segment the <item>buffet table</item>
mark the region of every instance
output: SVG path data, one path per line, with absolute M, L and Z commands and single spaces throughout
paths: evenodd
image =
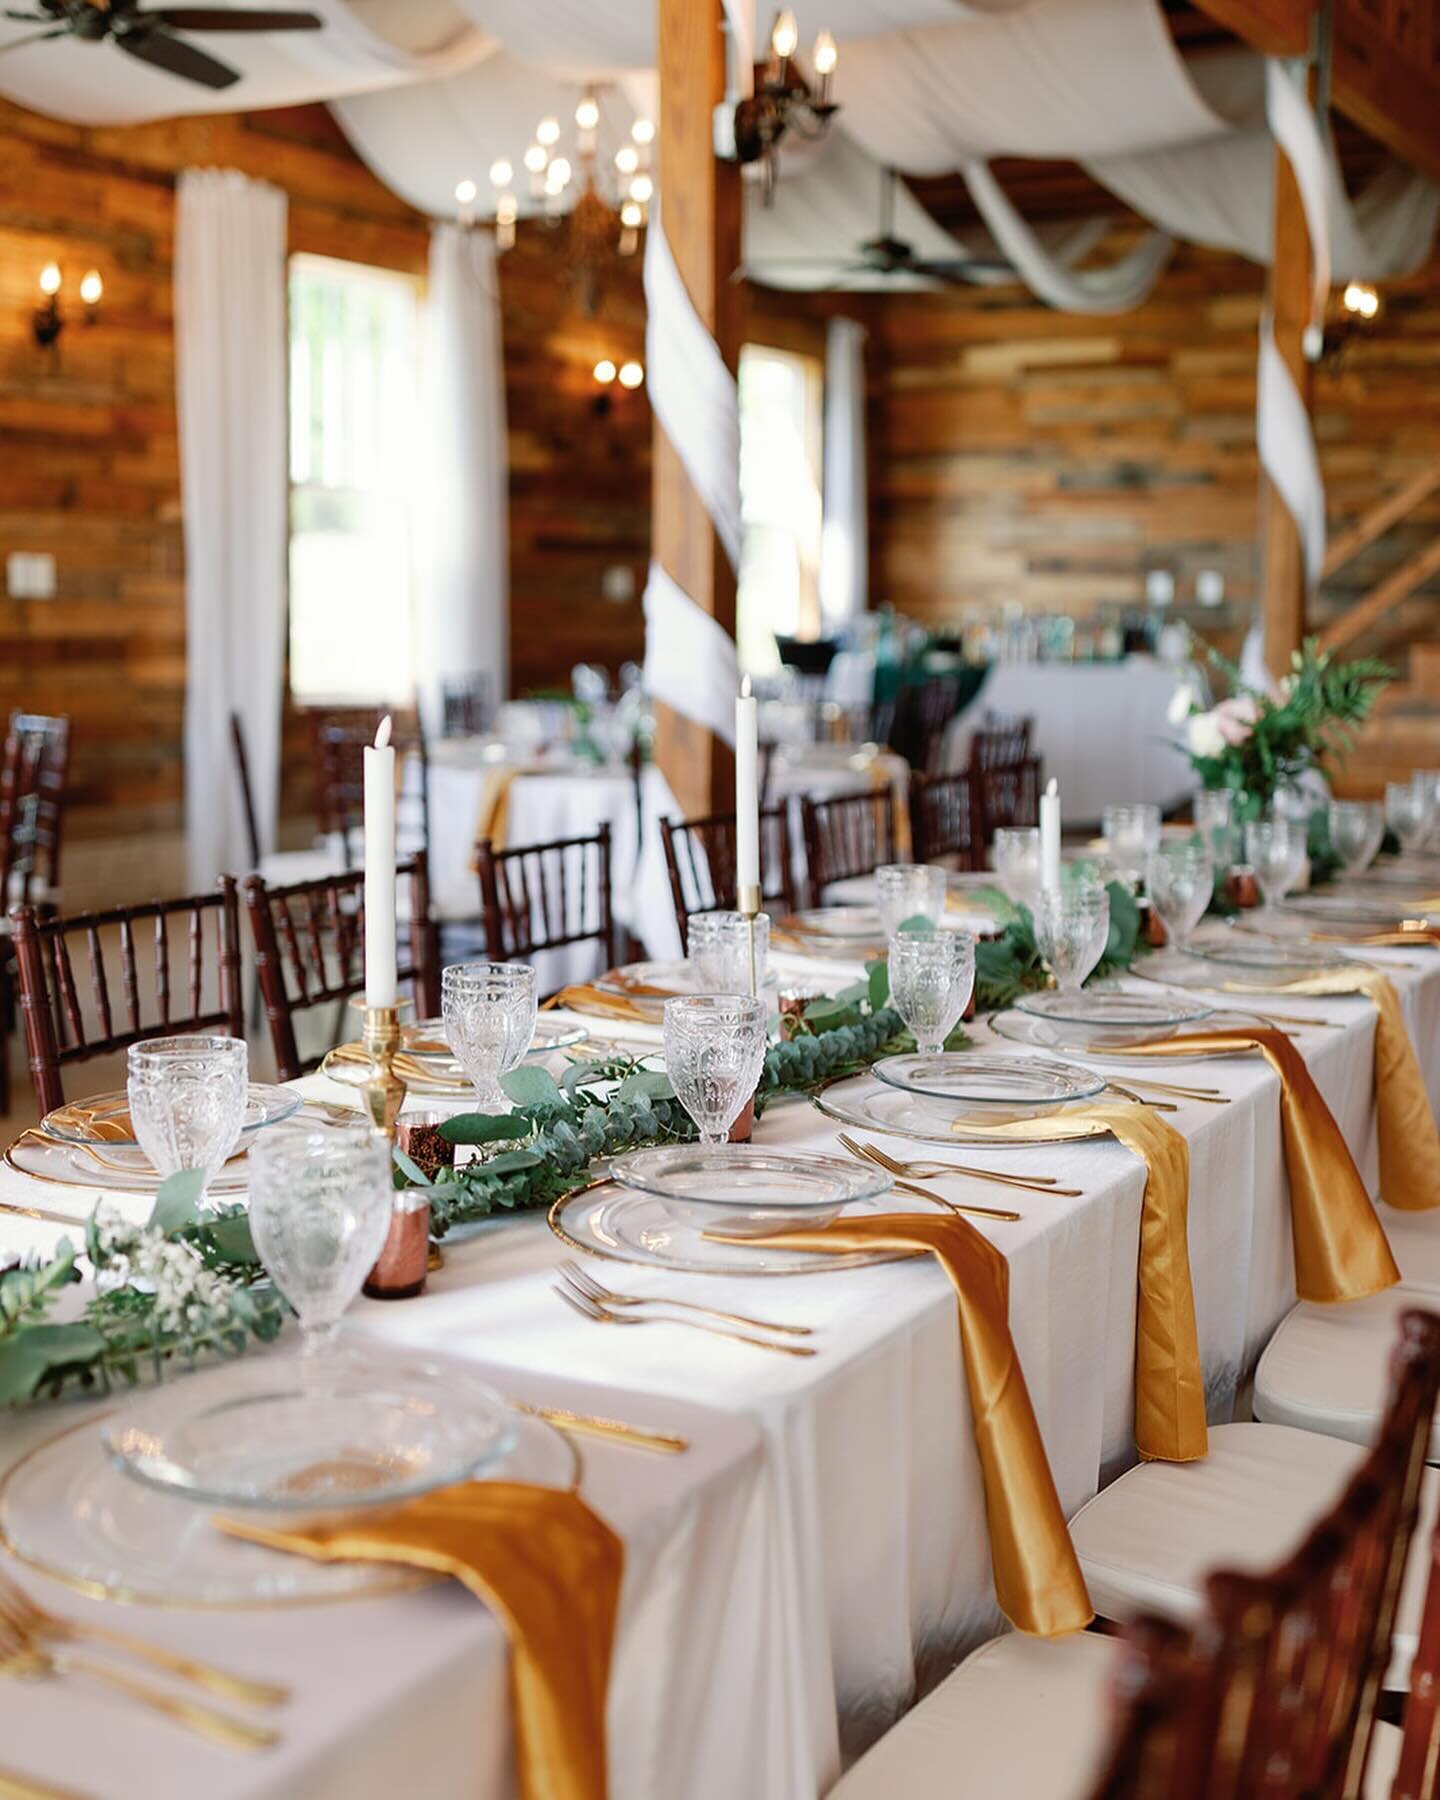
M 809 1800 L 914 1697 L 916 1685 L 1001 1625 L 994 1605 L 984 1506 L 950 1288 L 929 1261 L 761 1280 L 687 1276 L 604 1261 L 589 1266 L 624 1293 L 670 1293 L 816 1328 L 819 1356 L 804 1362 L 674 1328 L 604 1331 L 576 1317 L 551 1293 L 553 1267 L 568 1254 L 537 1216 L 493 1222 L 449 1246 L 424 1298 L 402 1304 L 356 1303 L 346 1330 L 483 1364 L 506 1393 L 684 1431 L 693 1448 L 674 1460 L 586 1443 L 584 1492 L 625 1537 L 629 1561 L 609 1702 L 612 1793 L 627 1800 Z M 137 1631 L 294 1684 L 282 1750 L 243 1760 L 191 1745 L 66 1684 L 0 1688 L 5 1760 L 100 1796 L 133 1791 L 118 1769 L 146 1765 L 145 1792 L 163 1800 L 195 1794 L 379 1797 L 422 1774 L 426 1800 L 510 1793 L 503 1651 L 498 1632 L 474 1600 L 447 1589 L 272 1615 L 134 1612 Z M 1010 1263 L 1010 1321 L 1066 1515 L 1132 1459 L 1135 1286 L 1143 1167 L 1112 1141 L 966 1152 L 966 1160 L 1006 1171 L 1057 1175 L 1081 1197 L 1017 1195 L 954 1180 L 950 1197 L 1016 1208 L 1019 1223 L 977 1221 Z M 1218 1422 L 1295 1294 L 1277 1082 L 1257 1057 L 1205 1061 L 1204 1076 L 1231 1104 L 1182 1103 L 1171 1120 L 1190 1140 L 1189 1245 L 1209 1416 Z M 1285 998 L 1286 1012 L 1337 1024 L 1303 1029 L 1298 1044 L 1370 1183 L 1374 1181 L 1373 1007 L 1357 997 Z M 1433 1099 L 1440 1102 L 1440 953 L 1369 951 L 1393 976 Z M 834 1149 L 837 1127 L 803 1100 L 783 1100 L 756 1128 L 759 1143 Z M 52 1243 L 61 1227 L 9 1211 L 0 1220 L 0 1248 Z M 6 1432 L 6 1451 L 73 1421 L 82 1407 L 39 1410 Z M 55 1193 L 0 1170 L 0 1198 L 11 1208 L 56 1205 Z M 56 1609 L 78 1611 L 76 1596 L 29 1573 L 25 1584 Z M 784 980 L 816 979 L 821 969 L 785 959 Z M 343 1101 L 346 1090 L 312 1077 L 305 1090 Z M 1440 1222 L 1410 1214 L 1411 1231 Z

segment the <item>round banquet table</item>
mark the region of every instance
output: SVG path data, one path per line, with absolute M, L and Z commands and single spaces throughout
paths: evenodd
M 552 1295 L 553 1269 L 567 1253 L 539 1217 L 510 1217 L 450 1245 L 425 1297 L 398 1305 L 357 1301 L 344 1329 L 382 1343 L 473 1359 L 510 1395 L 685 1431 L 694 1448 L 672 1461 L 585 1442 L 585 1493 L 626 1539 L 627 1567 L 609 1705 L 611 1792 L 635 1800 L 809 1800 L 964 1649 L 997 1631 L 984 1506 L 950 1287 L 928 1259 L 820 1275 L 752 1280 L 676 1276 L 614 1263 L 591 1264 L 603 1281 L 631 1293 L 669 1293 L 815 1327 L 821 1354 L 807 1363 L 675 1328 L 596 1330 Z M 295 1686 L 279 1750 L 245 1760 L 212 1751 L 68 1684 L 0 1685 L 4 1762 L 101 1796 L 115 1793 L 114 1770 L 144 1766 L 152 1798 L 375 1800 L 421 1778 L 426 1800 L 512 1800 L 503 1641 L 474 1600 L 449 1588 L 284 1613 L 201 1615 L 136 1608 L 123 1621 L 147 1636 Z M 966 1152 L 969 1161 L 1059 1176 L 1080 1198 L 1017 1195 L 1020 1223 L 976 1222 L 1009 1259 L 1011 1326 L 1067 1517 L 1131 1461 L 1136 1268 L 1143 1167 L 1113 1142 Z M 1228 1107 L 1183 1102 L 1171 1118 L 1190 1143 L 1189 1244 L 1209 1417 L 1221 1421 L 1295 1295 L 1277 1082 L 1257 1057 L 1205 1063 L 1204 1081 L 1231 1097 Z M 1370 1183 L 1374 1183 L 1373 1008 L 1360 998 L 1285 999 L 1286 1011 L 1342 1025 L 1303 1030 L 1298 1044 Z M 1434 1103 L 1440 1098 L 1440 953 L 1372 951 L 1393 975 Z M 93 1193 L 45 1188 L 0 1168 L 0 1249 L 41 1249 L 65 1228 L 13 1209 L 39 1206 L 85 1218 Z M 764 1116 L 758 1142 L 833 1150 L 837 1128 L 804 1101 L 784 1100 Z M 80 1416 L 77 1405 L 37 1410 L 6 1429 L 5 1455 Z M 55 1609 L 98 1614 L 106 1610 L 23 1570 L 24 1584 Z M 777 957 L 785 980 L 844 980 L 844 969 Z M 343 1101 L 347 1090 L 311 1076 L 305 1092 Z M 964 1195 L 994 1204 L 993 1188 Z

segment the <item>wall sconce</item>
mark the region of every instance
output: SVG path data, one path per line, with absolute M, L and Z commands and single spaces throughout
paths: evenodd
M 1350 352 L 1375 325 L 1382 311 L 1382 300 L 1376 288 L 1367 282 L 1351 279 L 1343 289 L 1336 304 L 1332 304 L 1325 328 L 1321 360 L 1331 375 L 1341 373 L 1347 366 Z
M 42 268 L 38 279 L 43 301 L 33 310 L 32 329 L 37 348 L 50 348 L 56 345 L 64 329 L 66 321 L 60 309 L 59 296 L 63 278 L 59 265 L 52 261 Z M 97 310 L 103 295 L 103 282 L 98 270 L 89 270 L 82 278 L 79 290 L 86 326 L 96 323 Z
M 771 206 L 778 177 L 778 145 L 789 130 L 809 140 L 823 136 L 839 107 L 831 96 L 839 53 L 832 33 L 824 28 L 817 35 L 812 60 L 818 84 L 814 93 L 792 64 L 799 40 L 795 15 L 788 7 L 777 13 L 772 28 L 766 65 L 754 95 L 738 102 L 734 110 L 733 155 L 741 164 L 761 163 L 764 205 Z
M 612 409 L 612 390 L 616 384 L 629 392 L 637 389 L 644 383 L 644 367 L 638 360 L 628 359 L 618 365 L 612 358 L 604 357 L 594 363 L 592 372 L 594 380 L 601 391 L 593 398 L 592 407 L 597 416 L 607 416 Z

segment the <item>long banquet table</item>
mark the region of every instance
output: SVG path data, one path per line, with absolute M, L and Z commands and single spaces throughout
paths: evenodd
M 476 1359 L 509 1394 L 683 1429 L 695 1448 L 671 1463 L 612 1446 L 585 1446 L 586 1494 L 626 1537 L 629 1561 L 609 1709 L 612 1792 L 626 1800 L 799 1800 L 825 1792 L 847 1754 L 869 1741 L 965 1648 L 997 1630 L 981 1487 L 950 1288 L 929 1261 L 765 1281 L 676 1276 L 607 1262 L 597 1272 L 623 1291 L 684 1293 L 716 1305 L 815 1326 L 822 1354 L 805 1363 L 677 1329 L 601 1330 L 577 1318 L 550 1293 L 552 1268 L 566 1253 L 538 1217 L 494 1222 L 450 1247 L 424 1298 L 398 1305 L 358 1302 L 346 1328 L 394 1344 Z M 295 1683 L 283 1750 L 245 1761 L 198 1747 L 66 1685 L 0 1689 L 4 1760 L 105 1796 L 134 1791 L 116 1771 L 146 1762 L 145 1791 L 153 1796 L 379 1796 L 422 1776 L 426 1800 L 500 1800 L 512 1792 L 500 1634 L 478 1605 L 452 1590 L 299 1611 L 222 1616 L 142 1611 L 135 1624 L 156 1638 Z M 1060 1176 L 1076 1200 L 948 1185 L 949 1195 L 1019 1209 L 1021 1223 L 977 1222 L 1009 1258 L 1011 1324 L 1066 1514 L 1132 1459 L 1133 1340 L 1142 1167 L 1115 1143 L 966 1152 L 966 1161 Z M 1191 1147 L 1189 1243 L 1209 1416 L 1224 1420 L 1266 1339 L 1295 1298 L 1277 1082 L 1257 1057 L 1205 1061 L 1203 1081 L 1231 1098 L 1228 1107 L 1186 1102 L 1171 1116 Z M 1374 1191 L 1373 1008 L 1359 997 L 1285 998 L 1284 1011 L 1341 1025 L 1305 1028 L 1299 1045 Z M 1435 1105 L 1440 1102 L 1440 953 L 1369 951 L 1393 975 Z M 805 1102 L 785 1101 L 759 1124 L 759 1142 L 833 1149 L 837 1128 Z M 9 1452 L 76 1416 L 75 1407 L 32 1414 L 5 1434 Z M 0 1247 L 41 1244 L 59 1228 L 5 1215 Z M 36 1204 L 31 1184 L 0 1169 L 0 1201 Z M 56 1608 L 81 1608 L 74 1596 L 28 1573 L 25 1583 Z M 339 1099 L 344 1091 L 311 1077 L 306 1090 Z

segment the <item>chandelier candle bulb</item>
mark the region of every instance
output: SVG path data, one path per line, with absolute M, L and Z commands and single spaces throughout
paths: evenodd
M 736 870 L 738 910 L 752 916 L 760 910 L 761 894 L 758 843 L 758 730 L 757 705 L 747 674 L 735 704 L 736 816 Z
M 828 29 L 823 29 L 817 34 L 813 56 L 813 65 L 819 80 L 818 102 L 823 106 L 830 103 L 834 75 L 838 64 L 838 50 L 833 36 Z
M 1060 883 L 1061 853 L 1061 804 L 1057 780 L 1051 778 L 1040 800 L 1041 887 L 1047 891 L 1058 890 Z
M 368 1009 L 394 1009 L 397 996 L 396 955 L 396 883 L 395 866 L 396 798 L 395 752 L 391 744 L 392 721 L 388 713 L 380 724 L 374 745 L 363 751 L 365 881 L 364 886 L 365 1002 Z

